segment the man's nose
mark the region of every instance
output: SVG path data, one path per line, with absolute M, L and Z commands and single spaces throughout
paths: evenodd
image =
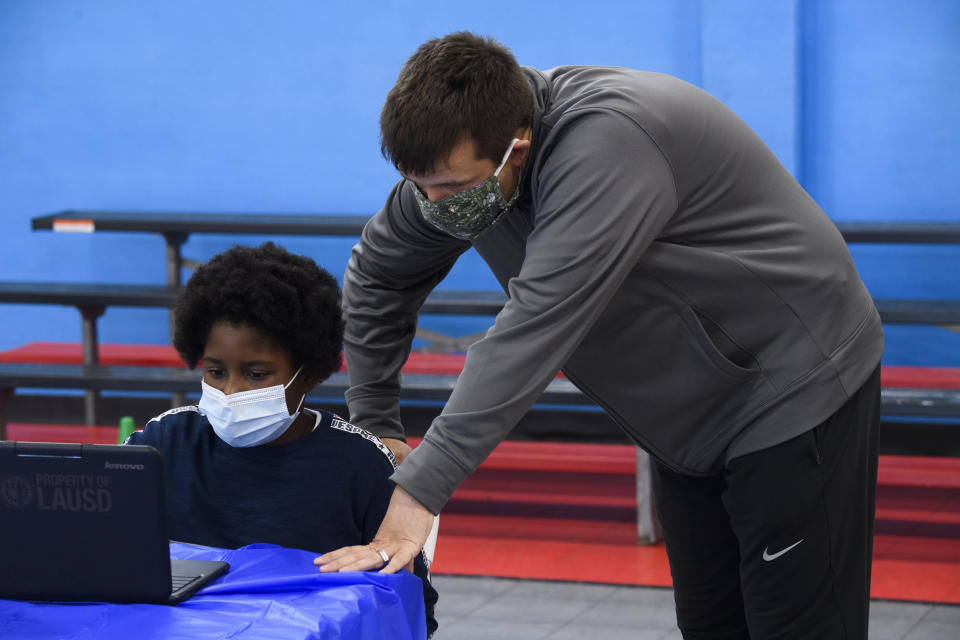
M 422 188 L 421 190 L 424 196 L 431 202 L 435 202 L 443 199 L 447 194 L 443 190 L 436 188 L 428 188 Z

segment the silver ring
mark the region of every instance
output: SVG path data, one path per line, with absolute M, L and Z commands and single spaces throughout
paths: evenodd
M 389 556 L 384 550 L 374 549 L 379 555 L 383 561 L 384 565 L 388 564 L 390 560 Z

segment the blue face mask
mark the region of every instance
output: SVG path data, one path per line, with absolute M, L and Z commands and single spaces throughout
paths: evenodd
M 286 390 L 301 371 L 302 365 L 286 385 L 279 385 L 227 395 L 201 380 L 202 395 L 198 406 L 207 418 L 218 437 L 230 446 L 237 447 L 252 447 L 270 442 L 281 436 L 297 418 L 305 398 L 304 393 L 296 410 L 291 416 L 286 403 Z
M 510 209 L 517 199 L 520 190 L 518 184 L 509 200 L 505 199 L 502 193 L 498 177 L 519 138 L 513 138 L 501 162 L 491 177 L 479 184 L 434 202 L 430 201 L 418 188 L 414 186 L 414 193 L 424 218 L 435 227 L 455 237 L 465 240 L 473 240 L 492 227 L 505 212 Z

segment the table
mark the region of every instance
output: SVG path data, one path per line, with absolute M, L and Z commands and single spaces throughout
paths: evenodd
M 425 639 L 426 627 L 421 580 L 405 571 L 393 575 L 364 572 L 321 574 L 312 563 L 315 553 L 257 543 L 233 551 L 171 542 L 171 553 L 177 558 L 201 560 L 225 560 L 231 564 L 229 572 L 178 606 L 135 604 L 81 603 L 61 604 L 0 600 L 0 627 L 4 640 L 88 638 L 108 639 L 169 640 L 270 638 Z

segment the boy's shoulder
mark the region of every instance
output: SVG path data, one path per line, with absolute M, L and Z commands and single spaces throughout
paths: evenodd
M 146 424 L 148 425 L 155 422 L 166 424 L 181 423 L 191 423 L 199 421 L 206 421 L 205 417 L 196 405 L 186 405 L 168 410 L 148 420 Z
M 323 411 L 318 411 L 321 419 L 317 429 L 325 429 L 330 437 L 336 438 L 342 444 L 358 452 L 363 452 L 370 456 L 383 457 L 394 469 L 398 466 L 396 459 L 391 451 L 377 436 L 362 428 L 352 424 L 335 414 Z
M 149 444 L 156 447 L 195 439 L 199 436 L 207 434 L 209 430 L 209 424 L 206 418 L 196 406 L 181 406 L 164 412 L 148 420 L 143 430 L 134 432 L 128 440 L 129 444 Z

